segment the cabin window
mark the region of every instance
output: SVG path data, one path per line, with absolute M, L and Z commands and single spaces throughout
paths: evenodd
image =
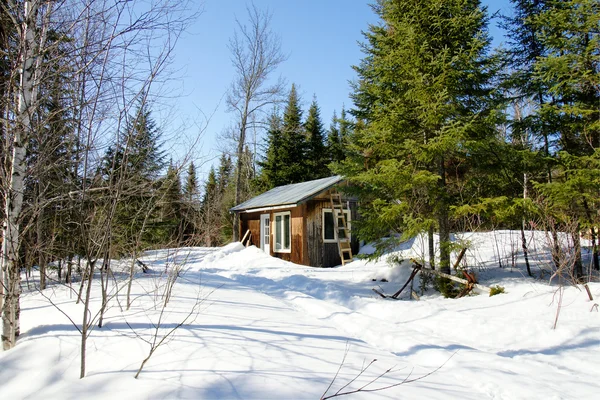
M 323 209 L 323 223 L 322 227 L 323 239 L 324 243 L 333 243 L 337 242 L 337 236 L 335 231 L 334 220 L 334 215 L 331 209 Z M 344 211 L 348 225 L 347 228 L 350 229 L 351 215 L 349 210 L 344 210 Z M 341 239 L 345 239 L 345 235 L 343 231 Z M 336 210 L 336 215 L 339 215 L 340 210 Z
M 291 216 L 290 212 L 283 212 L 274 214 L 274 237 L 275 241 L 274 246 L 274 252 L 285 253 L 291 252 Z

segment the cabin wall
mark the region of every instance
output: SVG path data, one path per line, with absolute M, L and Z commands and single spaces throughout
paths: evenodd
M 249 228 L 252 236 L 250 243 L 260 248 L 260 215 L 269 213 L 270 217 L 270 232 L 271 236 L 269 253 L 272 256 L 301 265 L 310 265 L 307 254 L 308 250 L 308 242 L 304 239 L 304 235 L 306 223 L 304 216 L 306 208 L 305 203 L 297 207 L 250 213 L 240 213 L 240 237 L 241 239 Z M 290 211 L 291 223 L 291 253 L 277 253 L 273 251 L 273 245 L 274 241 L 273 234 L 275 214 Z
M 305 221 L 306 221 L 307 248 L 308 264 L 314 267 L 333 267 L 341 264 L 341 260 L 337 243 L 323 243 L 323 209 L 331 209 L 331 203 L 328 197 L 323 197 L 308 201 L 306 204 L 307 208 Z M 351 224 L 358 219 L 358 209 L 356 201 L 350 201 L 350 206 Z M 359 243 L 355 235 L 352 235 L 351 244 L 353 255 L 356 255 L 359 249 Z

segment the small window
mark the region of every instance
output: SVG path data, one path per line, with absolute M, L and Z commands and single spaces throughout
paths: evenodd
M 323 233 L 323 239 L 324 243 L 332 243 L 337 242 L 337 236 L 335 231 L 334 218 L 334 214 L 331 209 L 323 209 L 323 225 L 322 229 Z M 351 214 L 349 210 L 343 210 L 346 217 L 347 224 L 347 228 L 350 229 Z M 336 215 L 338 218 L 338 226 L 341 226 L 341 215 L 337 209 L 336 211 Z M 345 237 L 345 232 L 341 230 L 341 238 L 344 239 Z
M 275 241 L 274 246 L 274 252 L 287 253 L 291 252 L 291 216 L 290 212 L 285 212 L 283 213 L 278 213 L 274 215 L 274 237 Z

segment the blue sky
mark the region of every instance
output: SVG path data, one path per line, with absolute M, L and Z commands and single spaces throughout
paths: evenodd
M 260 9 L 268 8 L 272 15 L 272 31 L 280 36 L 283 50 L 289 57 L 276 72 L 290 84 L 295 83 L 301 96 L 305 113 L 315 94 L 321 110 L 321 115 L 324 127 L 328 128 L 335 109 L 339 115 L 342 105 L 351 108 L 349 81 L 355 78 L 351 65 L 357 65 L 362 57 L 358 44 L 362 39 L 361 31 L 367 30 L 370 23 L 376 23 L 377 19 L 369 7 L 370 0 L 255 0 L 254 4 Z M 189 144 L 199 132 L 199 125 L 205 127 L 199 144 L 192 151 L 192 157 L 198 167 L 200 176 L 204 176 L 224 147 L 224 142 L 220 135 L 232 124 L 233 114 L 226 113 L 225 94 L 234 76 L 227 44 L 235 29 L 235 17 L 243 21 L 246 17 L 246 0 L 205 0 L 202 14 L 177 45 L 173 67 L 176 71 L 175 90 L 177 96 L 169 101 L 175 112 L 175 117 L 172 121 L 176 126 L 181 120 L 186 125 L 184 145 L 177 151 L 182 153 L 190 148 Z M 482 4 L 487 5 L 490 13 L 500 10 L 505 13 L 511 13 L 508 0 L 484 0 Z M 502 32 L 495 27 L 496 20 L 491 22 L 490 31 L 496 47 L 503 41 Z M 212 116 L 207 125 L 205 119 Z

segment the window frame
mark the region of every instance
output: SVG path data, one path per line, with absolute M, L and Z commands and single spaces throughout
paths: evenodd
M 272 221 L 273 227 L 273 233 L 272 231 L 273 238 L 272 247 L 274 253 L 291 253 L 291 229 L 292 225 L 291 220 L 291 213 L 292 212 L 288 211 L 283 212 L 273 213 L 273 217 Z M 288 233 L 289 247 L 285 248 L 277 249 L 277 234 L 281 228 L 282 248 L 285 243 L 285 239 L 283 235 L 285 234 L 284 224 L 285 216 L 289 216 L 289 226 Z M 281 215 L 281 227 L 277 222 L 277 217 Z
M 335 226 L 335 221 L 334 224 L 334 239 L 327 239 L 325 236 L 326 229 L 325 228 L 325 213 L 331 213 L 335 218 L 336 216 L 331 208 L 322 208 L 322 237 L 323 243 L 338 243 L 337 232 Z M 350 241 L 352 240 L 351 229 L 351 210 L 347 209 L 342 211 L 346 214 L 347 219 L 348 237 L 347 239 Z M 340 210 L 335 210 L 336 214 L 340 212 Z

